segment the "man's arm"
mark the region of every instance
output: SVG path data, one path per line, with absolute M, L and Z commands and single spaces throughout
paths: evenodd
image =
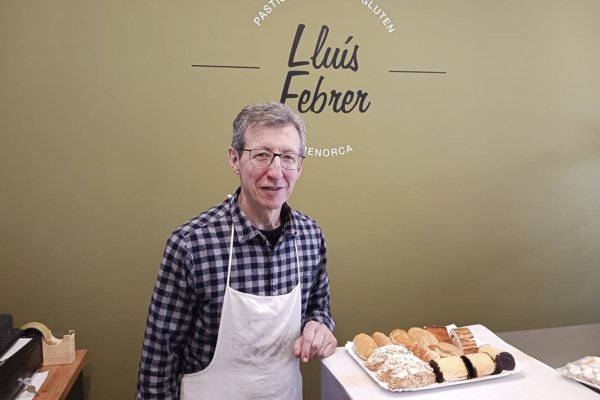
M 317 276 L 309 294 L 303 325 L 310 321 L 316 321 L 328 327 L 331 332 L 336 327 L 331 314 L 330 307 L 329 280 L 327 270 L 327 251 L 324 236 L 320 236 L 321 243 L 319 253 L 319 258 Z
M 327 357 L 333 353 L 337 346 L 337 341 L 333 333 L 335 326 L 330 309 L 329 282 L 326 267 L 327 262 L 326 245 L 323 237 L 321 234 L 321 241 L 317 277 L 309 295 L 306 311 L 304 324 L 301 337 L 296 340 L 294 349 L 295 355 L 305 362 L 314 357 Z
M 142 350 L 136 399 L 141 400 L 158 399 L 178 399 L 181 368 L 180 349 L 191 322 L 195 295 L 193 289 L 193 275 L 188 267 L 191 265 L 185 240 L 172 234 L 167 242 L 150 305 Z

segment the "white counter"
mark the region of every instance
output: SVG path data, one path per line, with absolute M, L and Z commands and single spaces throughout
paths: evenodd
M 540 361 L 552 367 L 556 368 L 561 367 L 568 363 L 587 356 L 600 356 L 600 323 L 581 325 L 517 331 L 505 332 L 501 332 L 497 334 L 501 339 L 520 349 Z
M 391 392 L 379 387 L 347 353 L 344 347 L 339 347 L 333 355 L 321 361 L 321 400 L 344 400 L 403 399 L 426 398 L 430 400 L 452 399 L 469 400 L 494 399 L 509 400 L 556 399 L 599 400 L 598 394 L 580 383 L 564 377 L 556 370 L 505 342 L 481 324 L 469 326 L 474 335 L 479 341 L 497 346 L 513 354 L 521 368 L 520 372 L 512 375 L 479 382 L 472 382 L 453 386 L 419 391 Z

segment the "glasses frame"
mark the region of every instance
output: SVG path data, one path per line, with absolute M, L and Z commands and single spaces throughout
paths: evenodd
M 298 170 L 302 167 L 305 156 L 295 153 L 288 152 L 284 153 L 276 153 L 265 149 L 258 148 L 254 149 L 241 149 L 249 153 L 249 160 L 252 165 L 261 168 L 269 168 L 272 164 L 276 157 L 280 157 L 280 163 L 282 168 L 286 170 Z M 252 151 L 260 151 L 267 152 L 273 154 L 271 160 L 268 164 L 264 166 L 255 164 L 252 159 Z M 284 164 L 281 160 L 283 155 L 292 155 L 300 158 L 299 164 L 297 168 L 291 168 L 284 166 Z

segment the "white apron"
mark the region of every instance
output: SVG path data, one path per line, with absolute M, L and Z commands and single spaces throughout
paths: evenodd
M 235 290 L 229 286 L 233 248 L 234 230 L 232 224 L 232 229 L 226 285 L 217 341 L 213 359 L 205 369 L 195 373 L 183 375 L 181 383 L 180 400 L 235 400 L 240 399 L 283 400 L 302 400 L 302 380 L 299 367 L 299 361 L 294 355 L 294 342 L 300 335 L 301 321 L 301 296 L 300 283 L 289 293 L 275 296 L 259 296 L 245 293 Z M 297 247 L 294 241 L 298 271 L 298 281 L 300 282 L 300 272 Z

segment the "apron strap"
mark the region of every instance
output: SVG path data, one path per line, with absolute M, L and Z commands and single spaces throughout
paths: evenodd
M 302 286 L 301 285 L 300 264 L 299 258 L 299 254 L 297 246 L 297 244 L 295 236 L 294 237 L 294 244 L 296 256 L 297 268 L 298 285 Z
M 235 229 L 234 228 L 233 222 L 232 221 L 231 228 L 231 235 L 230 242 L 229 255 L 228 268 L 226 284 L 226 288 L 229 287 L 230 279 L 230 274 L 232 262 L 233 250 L 233 245 Z

